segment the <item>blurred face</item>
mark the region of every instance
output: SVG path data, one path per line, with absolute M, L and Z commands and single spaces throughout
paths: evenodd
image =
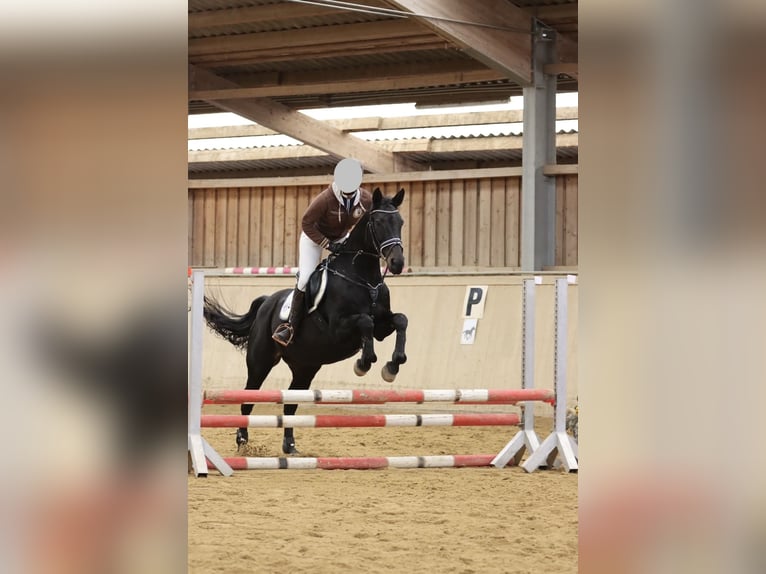
M 363 171 L 361 165 L 358 161 L 349 158 L 340 161 L 337 165 L 334 172 L 334 179 L 335 183 L 344 195 L 349 194 L 353 194 L 358 188 L 362 181 Z

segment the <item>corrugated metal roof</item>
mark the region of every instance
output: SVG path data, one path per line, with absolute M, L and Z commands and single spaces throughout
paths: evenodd
M 380 130 L 364 132 L 354 132 L 354 135 L 368 141 L 394 141 L 427 139 L 432 140 L 471 140 L 507 136 L 520 136 L 523 132 L 521 124 L 511 123 L 470 126 L 420 128 L 397 130 Z M 265 136 L 251 136 L 227 138 L 189 140 L 189 150 L 202 151 L 231 150 L 235 149 L 248 150 L 271 147 L 285 147 L 303 145 L 300 141 L 285 135 L 269 135 Z M 578 133 L 577 129 L 569 127 L 563 127 L 555 132 L 559 134 L 574 134 Z M 565 120 L 567 126 L 571 126 L 577 120 Z
M 319 174 L 331 173 L 338 160 L 336 156 L 327 155 L 305 158 L 283 158 L 260 161 L 244 161 L 202 162 L 189 165 L 189 174 L 191 178 L 210 177 L 237 177 L 244 172 L 248 176 L 262 172 L 272 174 L 283 170 L 287 175 L 291 171 L 313 169 Z M 510 150 L 462 151 L 443 153 L 423 152 L 407 153 L 406 157 L 427 166 L 438 166 L 442 169 L 450 169 L 450 163 L 458 164 L 468 162 L 485 167 L 496 165 L 521 165 L 522 151 L 518 149 Z M 578 158 L 578 147 L 558 147 L 557 152 L 557 164 L 575 164 Z
M 288 96 L 274 96 L 274 100 L 295 109 L 309 109 L 370 104 L 416 102 L 421 105 L 498 101 L 521 93 L 520 85 L 505 79 L 436 85 L 426 85 L 420 74 L 412 72 L 421 81 L 404 84 L 421 86 L 406 89 L 394 83 L 384 88 L 362 92 L 341 82 L 344 76 L 336 72 L 360 68 L 381 71 L 396 69 L 405 73 L 409 64 L 419 64 L 423 68 L 451 69 L 448 62 L 474 62 L 479 70 L 487 66 L 436 34 L 426 25 L 411 20 L 275 0 L 189 0 L 190 28 L 190 62 L 225 77 L 258 86 L 268 81 L 293 88 Z M 292 152 L 272 152 L 273 158 L 259 160 L 191 163 L 189 167 L 190 174 L 218 174 L 233 176 L 244 172 L 304 170 L 319 170 L 329 173 L 339 158 L 326 154 L 288 157 Z M 500 124 L 442 133 L 431 131 L 389 133 L 373 132 L 355 132 L 366 139 L 391 141 L 429 138 L 434 141 L 450 139 L 466 141 L 466 147 L 483 147 L 479 140 L 520 135 L 520 126 Z M 440 152 L 400 152 L 404 156 L 428 165 L 444 165 L 474 162 L 484 165 L 520 162 L 521 149 L 493 149 L 487 141 L 487 149 Z M 511 4 L 533 12 L 536 6 L 554 28 L 556 19 L 567 24 L 566 30 L 576 36 L 577 25 L 575 0 L 507 0 Z M 224 151 L 208 155 L 205 159 L 217 156 L 237 159 L 237 153 L 225 153 L 225 149 L 259 146 L 289 146 L 291 141 L 283 136 L 270 136 L 273 140 L 241 141 L 236 146 L 200 141 L 204 149 Z M 558 161 L 565 164 L 577 160 L 577 148 L 559 147 L 557 151 Z M 189 101 L 189 113 L 221 111 L 212 104 L 200 101 Z M 558 77 L 558 91 L 575 91 L 578 83 L 573 78 Z M 304 85 L 314 82 L 327 85 L 322 94 L 307 94 Z M 364 45 L 343 41 L 344 26 L 355 26 L 347 33 L 365 41 Z M 440 81 L 477 80 L 480 76 L 448 76 L 448 71 Z M 382 0 L 363 0 L 364 4 L 391 7 Z M 453 150 L 462 146 L 441 143 L 433 148 Z M 203 39 L 230 36 L 232 41 Z M 365 77 L 355 70 L 348 77 Z M 558 133 L 576 133 L 570 127 Z M 236 37 L 251 34 L 253 39 Z M 246 74 L 262 74 L 247 79 Z M 495 147 L 507 145 L 498 140 Z M 250 153 L 248 157 L 258 157 L 259 153 Z
M 189 40 L 226 36 L 236 38 L 241 35 L 280 32 L 274 35 L 274 45 L 267 48 L 260 47 L 252 53 L 223 43 L 216 44 L 221 53 L 190 55 L 190 61 L 221 75 L 271 72 L 275 74 L 305 71 L 321 71 L 331 78 L 335 70 L 353 68 L 371 68 L 388 65 L 453 61 L 458 62 L 477 61 L 456 46 L 437 35 L 425 25 L 412 20 L 274 0 L 189 0 L 189 13 L 192 18 L 198 14 L 204 14 L 192 24 L 190 19 Z M 521 93 L 520 87 L 509 79 L 492 82 L 452 84 L 405 89 L 392 88 L 363 92 L 354 92 L 343 87 L 341 93 L 332 92 L 310 95 L 300 92 L 300 81 L 291 95 L 273 99 L 292 108 L 317 108 L 387 102 L 417 102 L 425 104 L 470 101 L 474 102 L 495 100 Z M 343 38 L 344 26 L 377 22 L 402 23 L 404 37 L 394 42 L 395 34 L 380 49 L 370 49 L 371 42 L 366 42 L 366 48 L 355 51 L 353 45 L 346 49 L 339 43 L 326 56 L 291 45 L 291 30 L 308 38 L 317 30 L 322 30 L 326 41 L 328 29 L 338 28 L 338 37 Z M 523 0 L 509 3 L 532 10 L 537 6 L 577 5 L 570 0 Z M 200 113 L 218 111 L 214 104 L 200 101 L 190 101 L 189 113 Z M 577 81 L 562 76 L 557 82 L 559 92 L 577 89 Z M 365 0 L 363 4 L 391 7 L 380 0 Z

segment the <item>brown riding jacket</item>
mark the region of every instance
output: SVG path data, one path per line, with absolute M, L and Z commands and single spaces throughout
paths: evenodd
M 370 192 L 360 187 L 349 213 L 330 185 L 314 199 L 305 212 L 302 219 L 302 230 L 309 238 L 322 247 L 326 247 L 330 242 L 343 238 L 354 226 L 366 211 L 370 210 L 372 203 L 372 196 Z

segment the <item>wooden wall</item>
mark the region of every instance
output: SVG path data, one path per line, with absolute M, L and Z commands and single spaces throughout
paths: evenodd
M 406 182 L 364 183 L 369 190 L 379 187 L 389 196 L 404 186 L 407 195 L 401 209 L 405 224 L 402 237 L 408 266 L 441 268 L 460 267 L 519 267 L 520 176 L 433 180 Z M 300 231 L 300 219 L 310 200 L 323 190 L 324 185 L 241 187 L 189 190 L 189 261 L 192 266 L 216 267 L 297 265 L 297 242 Z M 556 265 L 577 266 L 577 175 L 557 175 Z

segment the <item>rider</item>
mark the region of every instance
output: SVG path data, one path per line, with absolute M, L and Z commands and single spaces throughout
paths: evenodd
M 299 271 L 296 286 L 294 290 L 288 322 L 280 324 L 271 337 L 281 345 L 286 346 L 291 343 L 304 317 L 304 298 L 305 290 L 311 274 L 319 263 L 323 247 L 334 253 L 340 249 L 341 242 L 365 212 L 371 208 L 372 196 L 369 191 L 360 187 L 363 172 L 361 164 L 356 160 L 348 158 L 340 161 L 336 166 L 334 172 L 334 181 L 312 201 L 302 217 L 302 231 L 299 243 Z

